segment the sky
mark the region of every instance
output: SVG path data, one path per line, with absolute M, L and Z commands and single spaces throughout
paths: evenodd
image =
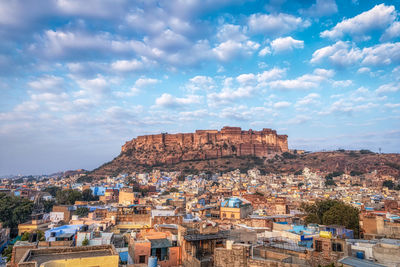
M 77 168 L 92 169 L 116 157 L 124 143 L 139 135 L 161 133 L 193 132 L 197 129 L 219 129 L 227 125 L 256 130 L 271 128 L 288 135 L 289 148 L 313 151 L 343 149 L 368 149 L 385 153 L 400 152 L 400 1 L 272 0 L 268 1 L 204 0 L 133 1 L 125 0 L 0 0 L 0 175 L 13 174 L 42 174 Z

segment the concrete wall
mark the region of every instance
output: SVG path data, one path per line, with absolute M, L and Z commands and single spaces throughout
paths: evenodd
M 220 248 L 215 248 L 214 259 L 214 266 L 217 267 L 299 267 L 303 265 L 290 263 L 282 262 L 282 260 L 286 260 L 290 257 L 279 253 L 269 252 L 264 252 L 264 256 L 269 257 L 276 259 L 277 260 L 263 259 L 255 259 L 250 257 L 250 246 L 236 244 L 232 246 L 232 249 Z
M 383 244 L 378 244 L 372 248 L 372 251 L 373 255 L 378 262 L 378 263 L 387 265 L 388 266 L 392 267 L 396 267 L 400 266 L 400 247 L 395 245 Z
M 110 255 L 112 256 L 95 257 L 87 258 L 83 258 L 65 259 L 47 262 L 48 263 L 44 263 L 39 267 L 84 267 L 88 266 L 109 267 L 118 266 L 119 262 L 119 255 Z

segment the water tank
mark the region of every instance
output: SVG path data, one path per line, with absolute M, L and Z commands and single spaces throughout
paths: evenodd
M 148 267 L 157 267 L 157 257 L 149 257 L 148 262 Z
M 364 259 L 364 255 L 365 256 L 363 251 L 360 251 L 356 252 L 356 257 L 360 259 Z
M 319 237 L 328 238 L 330 238 L 328 239 L 332 238 L 332 233 L 328 231 L 320 231 L 319 235 L 321 236 Z

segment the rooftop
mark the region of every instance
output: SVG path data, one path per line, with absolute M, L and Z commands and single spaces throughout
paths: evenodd
M 30 250 L 28 255 L 22 262 L 36 262 L 38 267 L 45 262 L 63 259 L 84 258 L 96 257 L 105 256 L 117 255 L 117 253 L 114 248 L 114 247 L 110 245 L 100 246 L 76 247 L 68 248 L 34 249 Z
M 359 267 L 383 267 L 384 265 L 377 264 L 373 262 L 366 260 L 353 257 L 346 257 L 338 261 L 340 262 L 340 263 L 352 266 Z

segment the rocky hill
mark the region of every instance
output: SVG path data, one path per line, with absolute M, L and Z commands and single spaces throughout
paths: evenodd
M 199 130 L 194 133 L 180 134 L 164 134 L 140 136 L 126 143 L 122 147 L 120 155 L 111 161 L 92 171 L 89 175 L 93 177 L 100 177 L 122 173 L 143 172 L 148 172 L 155 168 L 168 171 L 182 171 L 186 173 L 213 172 L 219 171 L 224 172 L 239 169 L 243 172 L 255 167 L 266 173 L 294 173 L 307 167 L 315 171 L 324 171 L 329 172 L 338 171 L 348 173 L 367 173 L 375 170 L 381 174 L 400 177 L 400 154 L 377 154 L 366 150 L 356 151 L 341 151 L 306 153 L 302 154 L 296 151 L 288 151 L 287 135 L 278 135 L 275 130 L 267 129 L 260 131 L 249 130 L 245 131 L 237 127 L 225 127 L 219 131 L 215 130 Z

